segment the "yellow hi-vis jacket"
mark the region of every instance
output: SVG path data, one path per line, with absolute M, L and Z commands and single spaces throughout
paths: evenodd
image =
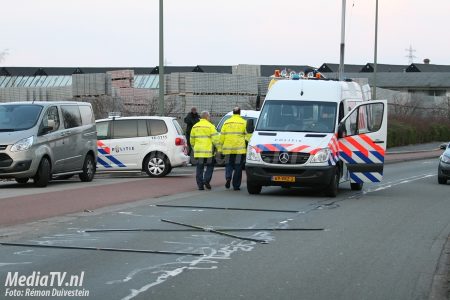
M 202 119 L 194 125 L 191 131 L 190 139 L 190 143 L 194 151 L 194 158 L 209 158 L 214 156 L 213 145 L 220 151 L 220 139 L 219 134 L 216 129 L 214 125 L 205 119 Z
M 228 120 L 224 122 L 221 130 L 220 141 L 222 148 L 222 153 L 226 155 L 229 154 L 246 154 L 246 141 L 249 141 L 251 134 L 247 134 L 246 129 L 246 120 L 239 115 L 232 115 Z

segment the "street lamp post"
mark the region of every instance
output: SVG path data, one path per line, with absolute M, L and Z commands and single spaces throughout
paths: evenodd
M 163 34 L 163 0 L 160 0 L 159 3 L 159 95 L 158 108 L 158 112 L 160 116 L 164 116 L 165 112 L 164 111 L 164 95 L 165 91 L 164 86 L 165 81 L 164 80 L 164 47 L 163 41 L 164 43 Z
M 342 0 L 342 10 L 341 29 L 341 35 L 340 54 L 340 62 L 338 74 L 339 81 L 343 80 L 344 66 L 344 60 L 345 40 L 345 22 L 346 4 L 346 0 Z
M 377 77 L 377 49 L 378 29 L 378 0 L 376 0 L 376 4 L 375 23 L 375 36 L 374 55 L 374 73 L 373 80 L 372 99 L 374 100 L 376 99 L 376 95 Z

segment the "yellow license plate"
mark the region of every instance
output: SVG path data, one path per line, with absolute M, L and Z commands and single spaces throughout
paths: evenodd
M 272 176 L 272 181 L 279 182 L 295 182 L 295 177 L 293 176 Z

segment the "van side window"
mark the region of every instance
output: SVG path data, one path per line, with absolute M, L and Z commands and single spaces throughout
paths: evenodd
M 80 105 L 79 108 L 81 114 L 82 124 L 85 125 L 89 125 L 94 123 L 95 121 L 93 115 L 92 109 L 90 106 L 84 105 Z
M 138 136 L 141 137 L 145 137 L 149 136 L 149 132 L 147 127 L 147 123 L 146 120 L 138 120 Z
M 61 108 L 63 116 L 64 124 L 65 128 L 67 129 L 81 126 L 82 122 L 81 118 L 80 111 L 77 105 L 62 105 Z
M 381 103 L 375 103 L 373 104 L 369 103 L 361 106 L 350 114 L 345 121 L 345 130 L 347 136 L 369 133 L 378 131 L 381 127 L 383 118 L 384 109 L 384 105 Z
M 48 108 L 44 116 L 43 117 L 41 125 L 40 124 L 41 129 L 45 127 L 53 127 L 53 129 L 46 132 L 48 133 L 53 132 L 59 129 L 60 125 L 60 120 L 57 106 L 53 106 Z
M 112 135 L 114 139 L 130 138 L 134 138 L 138 136 L 137 128 L 138 128 L 137 124 L 137 120 L 115 120 L 113 123 L 113 133 Z
M 148 124 L 150 129 L 150 134 L 151 136 L 155 136 L 165 134 L 168 132 L 167 126 L 163 120 L 159 120 L 153 119 L 152 120 L 148 120 Z
M 100 140 L 105 140 L 110 139 L 110 130 L 109 132 L 110 126 L 110 122 L 108 121 L 104 121 L 106 122 L 100 122 L 96 124 L 97 134 L 97 139 Z

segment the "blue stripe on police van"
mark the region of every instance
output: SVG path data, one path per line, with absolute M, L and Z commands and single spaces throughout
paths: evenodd
M 271 146 L 275 146 L 278 150 L 282 151 L 286 151 L 287 153 L 286 147 L 285 149 L 282 145 L 278 144 L 274 144 Z
M 364 183 L 364 181 L 357 176 L 356 177 L 355 173 L 351 172 L 349 172 L 351 180 L 356 183 Z
M 356 155 L 366 163 L 368 164 L 372 164 L 375 163 L 371 160 L 360 151 L 354 151 L 353 153 Z
M 368 178 L 371 182 L 380 182 L 379 178 L 378 180 L 375 176 L 373 176 L 371 172 L 363 172 L 362 174 Z
M 271 151 L 269 149 L 262 144 L 260 144 L 256 146 L 258 148 L 262 150 L 263 151 Z
M 97 162 L 101 164 L 103 167 L 108 168 L 112 168 L 112 166 L 111 166 L 106 162 L 99 157 L 97 157 Z
M 342 159 L 346 162 L 350 164 L 356 164 L 357 162 L 347 155 L 345 152 L 341 151 L 340 150 L 339 154 Z
M 384 156 L 379 153 L 380 152 L 374 151 L 370 151 L 371 154 L 381 161 L 381 163 L 384 163 Z
M 109 160 L 115 164 L 120 167 L 126 167 L 125 165 L 113 156 L 111 155 L 105 155 L 105 157 L 109 159 Z

